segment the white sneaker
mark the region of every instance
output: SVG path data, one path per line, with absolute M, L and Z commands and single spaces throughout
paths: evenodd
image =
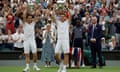
M 60 72 L 66 72 L 66 69 L 64 69 Z
M 64 67 L 60 66 L 57 72 L 62 72 L 63 68 Z
M 51 65 L 46 66 L 49 67 L 51 67 Z
M 32 68 L 36 71 L 40 71 L 40 68 L 39 68 L 36 66 Z
M 85 67 L 85 64 L 82 64 L 82 67 Z
M 71 67 L 75 67 L 75 63 L 73 62 L 72 61 Z
M 24 72 L 30 72 L 30 68 L 26 67 L 23 71 Z
M 45 67 L 48 67 L 46 64 Z
M 56 72 L 62 72 L 62 69 L 58 69 L 58 71 Z

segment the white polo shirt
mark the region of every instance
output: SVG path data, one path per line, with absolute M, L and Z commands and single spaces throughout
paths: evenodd
M 57 34 L 58 38 L 57 36 L 58 39 L 55 50 L 55 53 L 69 53 L 69 47 L 70 49 L 69 44 L 69 21 L 67 20 L 63 22 L 62 22 L 58 20 L 56 21 L 57 25 Z
M 27 23 L 25 23 L 23 27 L 24 35 L 24 40 L 34 40 L 35 38 L 35 31 L 34 33 L 35 28 L 34 30 L 35 22 L 33 22 L 29 24 Z
M 35 29 L 34 25 L 35 27 L 35 22 L 33 22 L 29 24 L 27 23 L 26 22 L 23 26 L 24 36 L 24 53 L 30 53 L 31 50 L 33 52 L 31 53 L 36 53 L 37 51 L 35 39 L 35 32 L 33 31 L 35 31 L 34 27 Z
M 57 37 L 58 35 L 58 40 L 69 40 L 69 21 L 67 20 L 63 22 L 62 22 L 58 20 L 56 21 L 57 25 L 57 35 L 58 33 Z

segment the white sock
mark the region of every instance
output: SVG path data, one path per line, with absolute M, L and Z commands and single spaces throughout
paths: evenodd
M 61 69 L 63 66 L 63 62 L 62 60 L 59 66 Z
M 34 67 L 37 67 L 37 63 L 34 63 Z
M 29 68 L 29 64 L 26 64 L 26 67 Z
M 75 64 L 73 60 L 72 61 L 71 59 L 71 64 L 74 68 Z
M 66 69 L 66 65 L 65 66 L 64 64 L 63 69 Z

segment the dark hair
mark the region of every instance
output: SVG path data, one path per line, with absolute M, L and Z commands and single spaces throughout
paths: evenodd
M 50 20 L 46 21 L 51 24 L 52 21 Z
M 22 12 L 18 14 L 15 15 L 17 16 L 21 19 L 23 20 L 23 13 Z
M 28 18 L 30 16 L 32 16 L 33 19 L 34 17 L 32 14 L 28 13 L 26 14 L 26 18 Z

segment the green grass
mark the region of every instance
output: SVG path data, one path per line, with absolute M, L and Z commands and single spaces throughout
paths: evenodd
M 78 69 L 68 69 L 68 71 L 66 72 L 120 72 L 120 66 L 114 66 L 112 67 L 108 66 L 110 67 L 107 66 L 105 68 L 104 66 L 101 70 L 100 68 L 92 69 L 89 67 L 82 68 Z M 22 72 L 22 71 L 24 67 L 20 66 L 15 66 L 17 67 L 13 66 L 15 67 L 11 66 L 6 66 L 2 67 L 1 65 L 0 70 L 0 72 Z M 47 68 L 43 67 L 39 67 L 41 68 L 40 72 L 57 72 L 57 69 L 59 68 L 55 67 Z M 30 72 L 34 72 L 32 68 L 32 66 Z

